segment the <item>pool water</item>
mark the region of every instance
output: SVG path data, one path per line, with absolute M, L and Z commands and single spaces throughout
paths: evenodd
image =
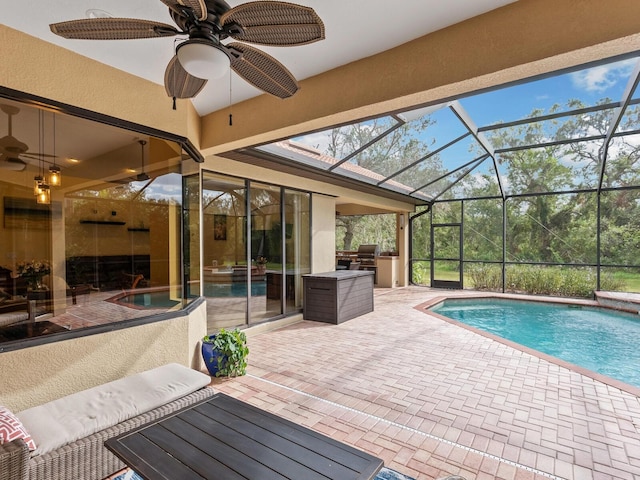
M 133 305 L 137 307 L 158 309 L 161 308 L 173 308 L 181 302 L 170 297 L 169 291 L 158 291 L 156 292 L 145 292 L 131 293 L 118 298 L 117 303 Z
M 237 282 L 228 284 L 208 283 L 204 283 L 204 296 L 209 297 L 246 297 L 247 293 L 247 284 L 244 282 Z M 251 282 L 251 296 L 262 296 L 266 295 L 266 282 Z
M 472 300 L 448 300 L 430 309 L 439 314 L 590 370 L 640 388 L 640 316 L 606 309 L 536 302 L 530 302 L 493 299 L 476 299 Z

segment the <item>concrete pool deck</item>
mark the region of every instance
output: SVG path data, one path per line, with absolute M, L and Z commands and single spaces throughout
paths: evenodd
M 385 465 L 419 479 L 433 479 L 455 474 L 471 479 L 640 479 L 640 396 L 632 389 L 618 388 L 525 349 L 520 349 L 443 320 L 421 308 L 445 295 L 458 297 L 487 296 L 476 292 L 432 290 L 421 286 L 396 289 L 375 289 L 375 311 L 339 325 L 305 321 L 253 335 L 249 329 L 249 367 L 247 376 L 226 380 L 212 380 L 217 389 L 384 458 Z

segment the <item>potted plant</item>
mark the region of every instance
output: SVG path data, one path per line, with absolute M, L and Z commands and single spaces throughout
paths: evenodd
M 33 291 L 43 290 L 45 287 L 42 282 L 43 277 L 50 274 L 50 264 L 44 260 L 39 261 L 35 260 L 28 262 L 20 262 L 17 266 L 17 274 L 21 277 L 25 278 L 29 289 Z
M 257 267 L 257 273 L 262 274 L 264 274 L 266 270 L 267 258 L 263 256 L 259 256 L 256 261 Z
M 230 330 L 226 330 L 223 328 L 217 334 L 204 336 L 202 340 L 202 355 L 208 370 L 211 375 L 217 377 L 226 376 L 233 377 L 246 374 L 247 358 L 249 351 L 247 344 L 246 334 L 238 329 Z

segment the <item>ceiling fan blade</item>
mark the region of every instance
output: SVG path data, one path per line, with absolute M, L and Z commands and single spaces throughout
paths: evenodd
M 51 24 L 50 29 L 55 34 L 68 39 L 109 40 L 151 38 L 173 36 L 179 33 L 177 29 L 170 25 L 158 22 L 138 19 L 118 18 L 111 18 L 91 18 L 74 20 Z
M 17 158 L 13 157 L 9 157 L 4 155 L 0 155 L 0 169 L 15 171 L 23 171 L 28 166 L 25 162 Z
M 19 155 L 22 157 L 34 160 L 40 160 L 42 159 L 46 162 L 51 163 L 46 160 L 43 159 L 45 158 L 59 158 L 55 155 L 51 154 L 47 154 L 35 152 L 25 152 Z
M 246 81 L 257 88 L 280 98 L 287 98 L 295 94 L 299 87 L 295 77 L 282 64 L 272 57 L 258 49 L 252 47 L 241 43 L 232 43 L 227 45 L 232 54 L 231 68 Z M 238 51 L 240 55 L 233 54 Z
M 237 40 L 272 46 L 292 46 L 306 44 L 325 39 L 324 23 L 312 8 L 291 3 L 275 1 L 255 1 L 236 6 L 221 16 L 221 26 L 228 27 L 226 31 L 228 35 Z M 240 28 L 239 32 L 234 31 L 233 24 L 237 24 Z
M 198 78 L 191 75 L 186 72 L 179 62 L 176 54 L 170 61 L 165 71 L 165 75 L 164 80 L 166 92 L 169 97 L 182 98 L 190 98 L 194 97 L 200 92 L 207 82 L 207 80 Z
M 196 18 L 201 21 L 207 19 L 207 8 L 204 0 L 161 0 L 166 6 L 175 11 L 179 11 L 181 6 L 187 7 L 192 10 Z

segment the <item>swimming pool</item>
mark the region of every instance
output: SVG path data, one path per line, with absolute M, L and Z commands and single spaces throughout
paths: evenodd
M 171 298 L 169 290 L 161 290 L 157 291 L 144 291 L 120 295 L 113 298 L 112 301 L 119 304 L 133 308 L 144 309 L 170 309 L 180 304 L 181 302 L 172 298 Z
M 601 308 L 540 302 L 492 299 L 449 299 L 433 307 L 431 311 L 514 342 L 636 387 L 640 387 L 640 316 Z
M 244 282 L 238 282 L 236 283 L 230 283 L 226 284 L 220 283 L 204 283 L 204 296 L 209 297 L 247 297 L 247 284 Z M 266 282 L 251 282 L 251 297 L 266 295 Z

